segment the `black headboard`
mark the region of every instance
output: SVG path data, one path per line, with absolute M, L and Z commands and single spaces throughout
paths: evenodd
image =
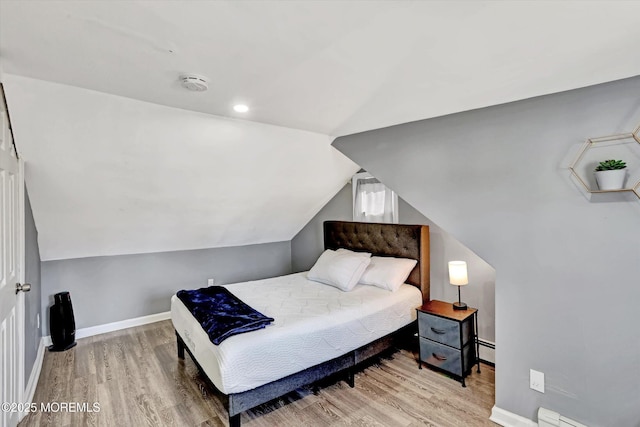
M 332 249 L 345 248 L 353 251 L 368 252 L 375 256 L 388 256 L 415 259 L 418 263 L 409 276 L 406 282 L 419 288 L 422 292 L 424 301 L 430 301 L 430 266 L 429 243 L 429 227 L 425 225 L 411 225 L 380 223 L 369 223 L 338 221 L 324 221 L 324 243 L 325 249 Z

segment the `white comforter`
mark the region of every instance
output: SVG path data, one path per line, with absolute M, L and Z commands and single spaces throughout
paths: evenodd
M 171 316 L 175 329 L 179 332 L 205 372 L 218 389 L 227 394 L 243 392 L 339 356 L 388 334 L 412 322 L 416 317 L 415 308 L 422 304 L 421 294 L 417 288 L 404 284 L 396 293 L 370 286 L 358 285 L 352 292 L 344 292 L 333 287 L 307 280 L 305 272 L 290 275 L 249 282 L 226 285 L 229 290 L 247 304 L 262 313 L 276 320 L 264 329 L 230 337 L 217 346 L 212 344 L 204 330 L 178 298 L 174 295 L 171 301 Z

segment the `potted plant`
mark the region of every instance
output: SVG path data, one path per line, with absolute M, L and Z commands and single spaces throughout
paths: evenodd
M 626 174 L 626 163 L 621 160 L 607 160 L 600 162 L 595 171 L 595 177 L 600 190 L 618 190 L 623 188 Z

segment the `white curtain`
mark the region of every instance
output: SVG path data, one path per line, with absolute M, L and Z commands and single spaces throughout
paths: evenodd
M 354 212 L 354 221 L 369 222 L 374 222 L 397 223 L 397 197 L 394 192 L 390 190 L 374 177 L 354 179 L 355 183 Z

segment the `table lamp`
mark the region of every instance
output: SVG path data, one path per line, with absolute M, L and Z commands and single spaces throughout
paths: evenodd
M 460 296 L 460 286 L 468 285 L 467 265 L 465 261 L 448 261 L 449 275 L 449 280 L 451 285 L 458 286 L 458 302 L 453 302 L 453 310 L 467 310 L 467 304 L 462 302 Z

